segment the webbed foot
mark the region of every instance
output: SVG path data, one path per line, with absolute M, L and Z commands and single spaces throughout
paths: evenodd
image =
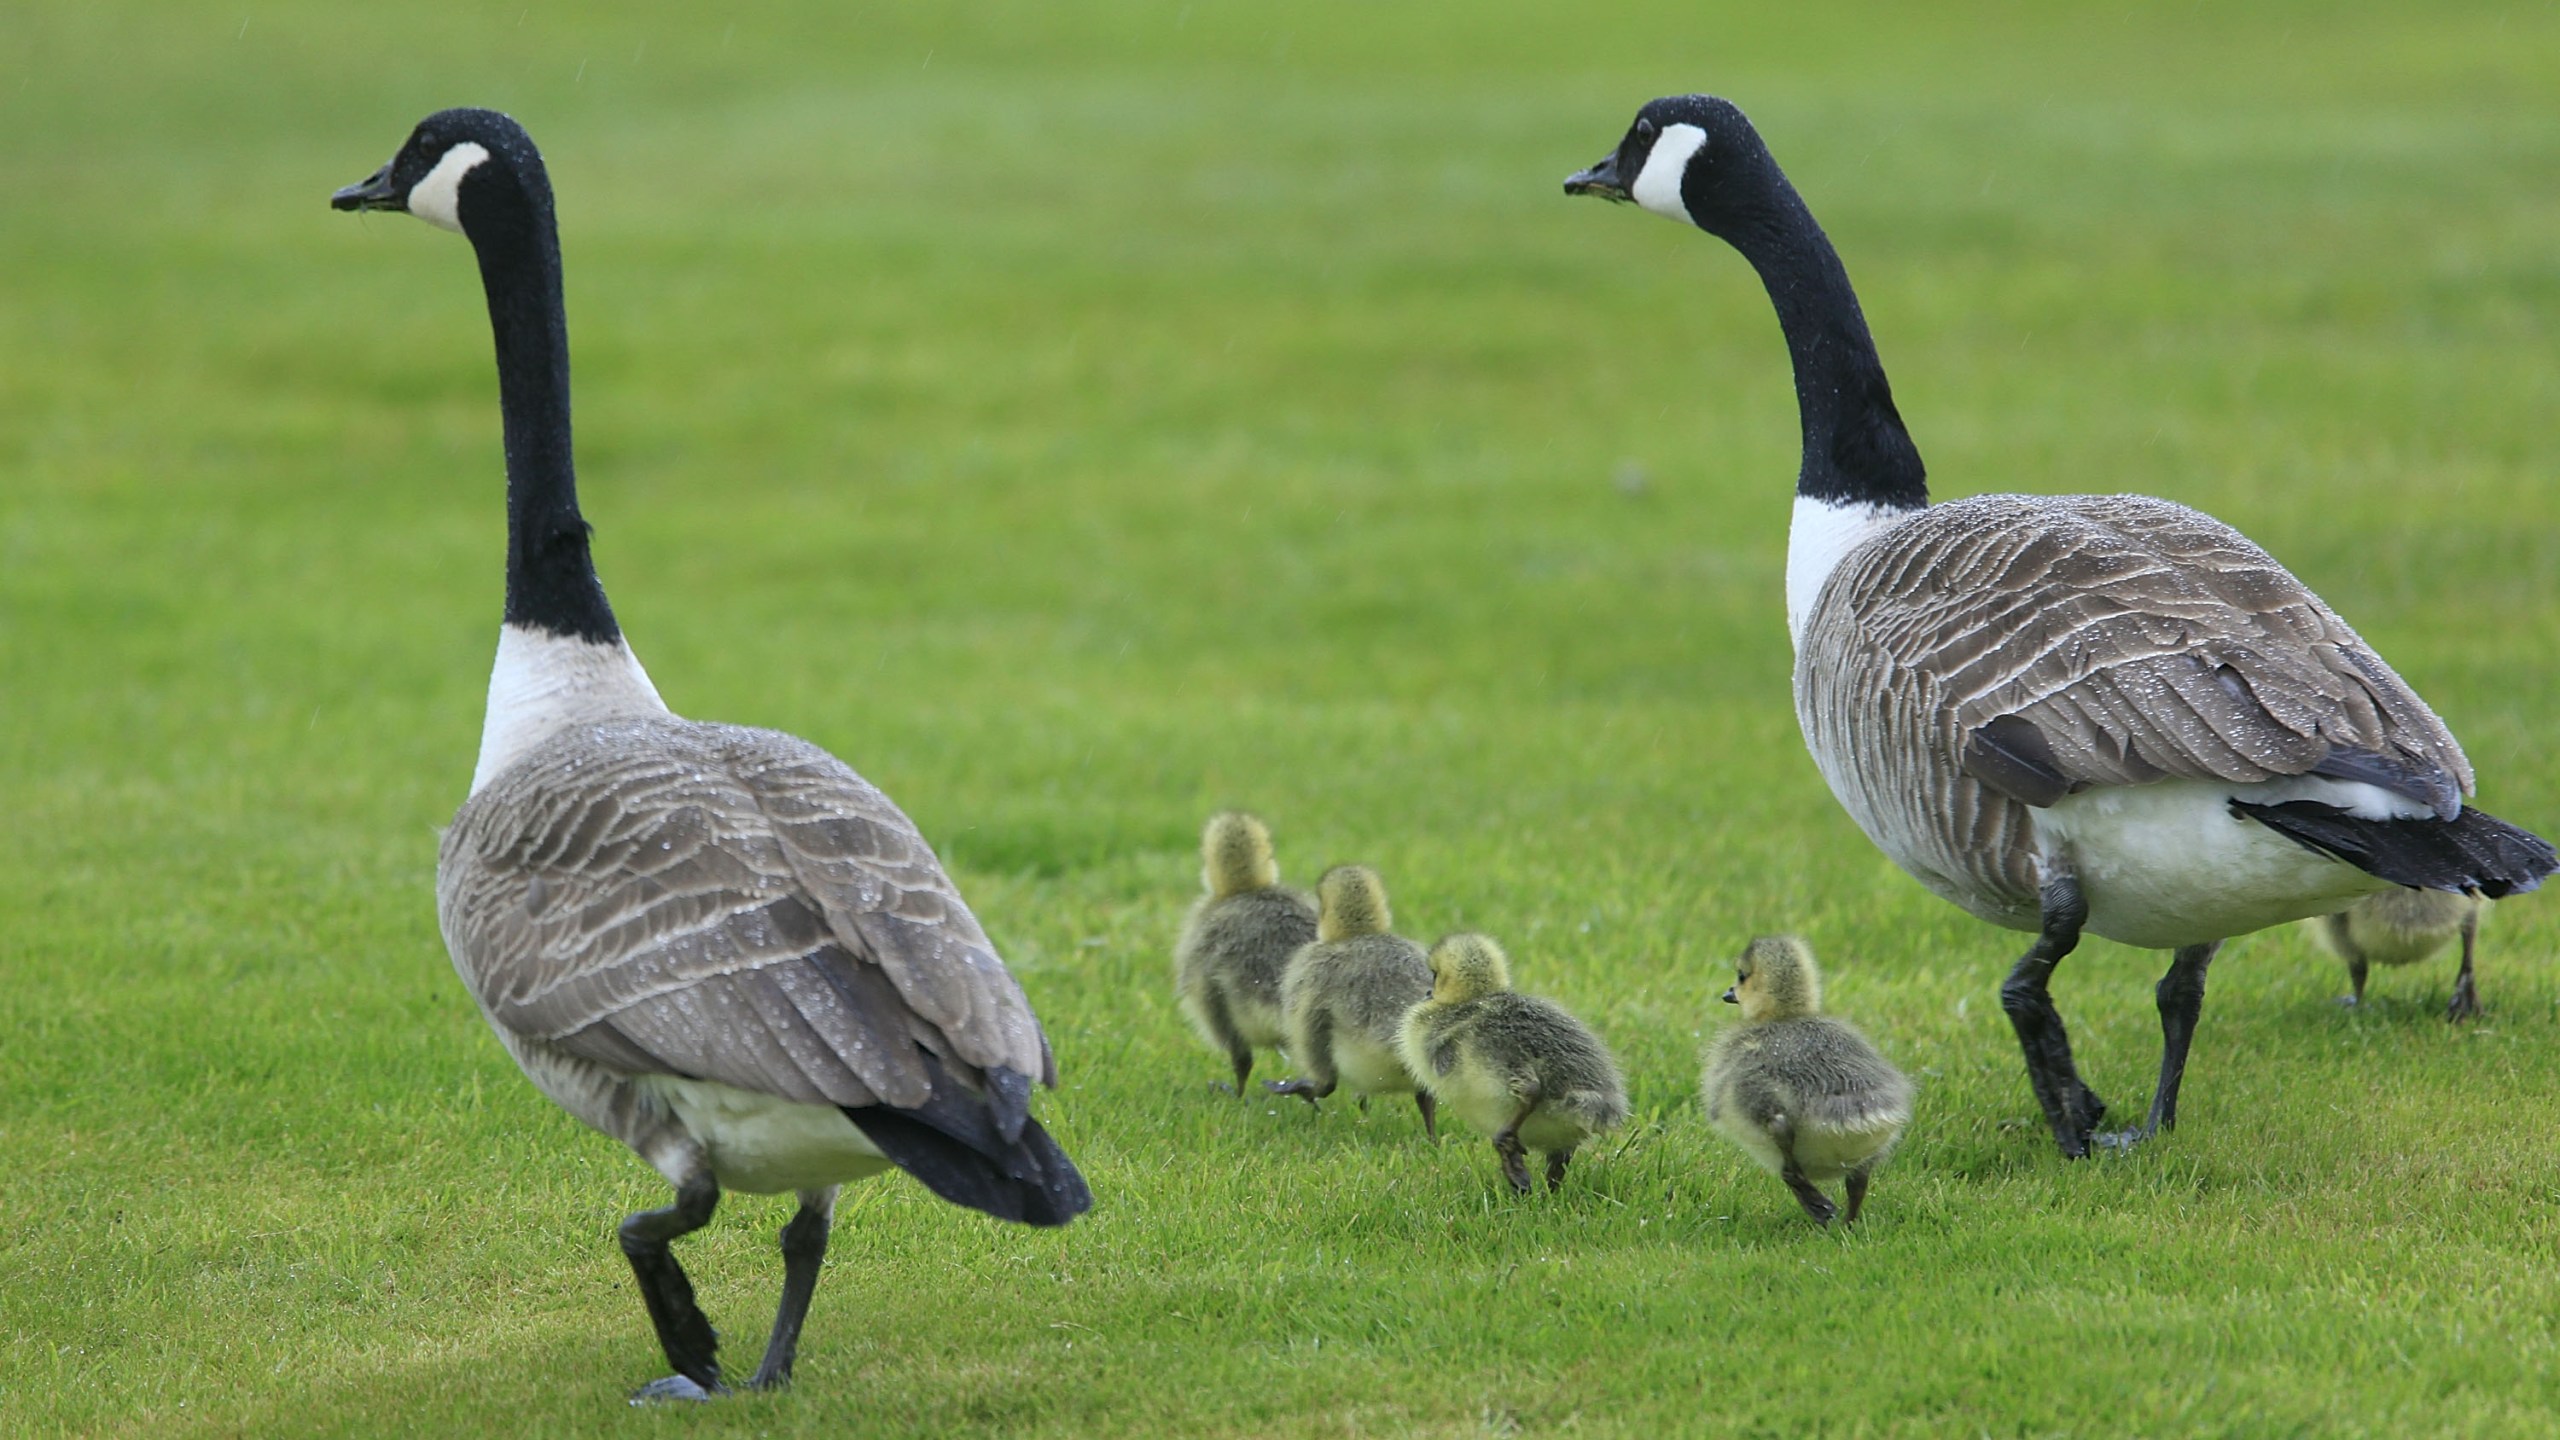
M 2466 974 L 2457 979 L 2444 1016 L 2448 1023 L 2457 1023 L 2477 1019 L 2482 1012 L 2470 977 Z
M 673 1403 L 706 1402 L 729 1393 L 725 1385 L 707 1390 L 697 1382 L 682 1375 L 670 1375 L 651 1382 L 631 1392 L 629 1402 L 633 1407 Z

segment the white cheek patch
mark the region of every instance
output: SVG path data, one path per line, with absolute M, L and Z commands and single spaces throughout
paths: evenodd
M 463 142 L 448 150 L 426 176 L 412 188 L 405 203 L 409 213 L 436 226 L 460 234 L 463 230 L 458 211 L 458 192 L 463 176 L 489 158 L 489 152 L 477 142 Z
M 1695 223 L 1681 198 L 1681 181 L 1691 159 L 1705 146 L 1708 136 L 1701 127 L 1680 122 L 1663 128 L 1629 192 L 1642 207 L 1666 218 Z

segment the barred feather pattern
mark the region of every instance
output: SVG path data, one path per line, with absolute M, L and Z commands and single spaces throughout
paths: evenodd
M 989 1082 L 998 1067 L 1055 1084 L 1049 1046 L 1020 989 L 916 827 L 888 798 L 818 746 L 778 732 L 655 716 L 568 727 L 536 746 L 466 801 L 443 839 L 438 872 L 439 919 L 458 973 L 529 1075 L 574 1114 L 649 1154 L 666 1116 L 620 1080 L 673 1074 L 812 1105 L 918 1107 L 933 1097 L 935 1082 L 920 1050 L 941 1058 L 946 1075 L 1018 1113 L 1020 1087 Z
M 2009 716 L 2030 724 L 2069 789 L 2136 785 L 2171 777 L 2251 783 L 2307 774 L 2335 750 L 2375 751 L 2470 795 L 2471 765 L 2437 716 L 2331 609 L 2262 549 L 2230 527 L 2191 509 L 2148 497 L 1988 495 L 1936 505 L 1881 528 L 1842 559 L 1809 613 L 1794 677 L 1798 716 L 1807 744 L 1832 791 L 1874 843 L 1934 892 L 1994 924 L 2037 929 L 2039 875 L 2031 807 L 1966 773 L 1965 745 L 1981 726 Z

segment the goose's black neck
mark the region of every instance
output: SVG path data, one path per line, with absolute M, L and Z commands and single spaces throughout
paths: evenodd
M 1923 461 L 1896 409 L 1881 361 L 1840 257 L 1800 197 L 1754 136 L 1747 136 L 1748 150 L 1718 166 L 1728 198 L 1701 226 L 1727 240 L 1754 266 L 1774 303 L 1791 356 L 1800 412 L 1803 451 L 1797 494 L 1836 504 L 1870 504 L 1912 510 L 1928 504 Z
M 467 176 L 466 227 L 479 261 L 493 330 L 501 399 L 507 476 L 508 544 L 504 622 L 609 645 L 620 633 L 591 560 L 588 527 L 578 508 L 572 446 L 568 348 L 560 255 L 550 189 L 537 156 L 485 162 Z

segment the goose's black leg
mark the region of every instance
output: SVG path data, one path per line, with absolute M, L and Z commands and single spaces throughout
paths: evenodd
M 799 1191 L 799 1208 L 780 1233 L 780 1248 L 784 1262 L 784 1281 L 773 1329 L 762 1361 L 748 1384 L 758 1390 L 789 1386 L 798 1342 L 827 1248 L 837 1187 Z
M 670 1242 L 709 1223 L 718 1202 L 720 1188 L 707 1166 L 697 1166 L 678 1184 L 675 1202 L 663 1208 L 633 1213 L 619 1227 L 620 1244 L 631 1265 L 664 1354 L 677 1375 L 651 1383 L 633 1394 L 634 1403 L 680 1399 L 704 1399 L 724 1391 L 716 1356 L 717 1335 L 696 1302 L 690 1282 L 670 1250 Z
M 2216 941 L 2177 949 L 2172 965 L 2155 987 L 2156 1004 L 2160 1014 L 2164 1041 L 2159 1077 L 2152 1103 L 2140 1128 L 2102 1137 L 2111 1148 L 2128 1148 L 2152 1137 L 2158 1130 L 2175 1128 L 2177 1102 L 2184 1069 L 2204 995 L 2207 970 L 2222 942 Z
M 2092 1133 L 2105 1111 L 2104 1102 L 2080 1080 L 2071 1055 L 2066 1028 L 2047 991 L 2054 968 L 2076 947 L 2088 910 L 2075 878 L 2064 872 L 2047 881 L 2041 892 L 2041 932 L 2022 957 L 2001 987 L 2001 1002 L 2019 1039 L 2035 1095 L 2066 1158 L 2086 1156 Z
M 2456 1023 L 2477 1017 L 2480 1011 L 2473 979 L 2473 968 L 2478 912 L 2476 906 L 2462 921 L 2460 932 L 2462 950 L 2460 967 L 2446 1014 L 2448 1022 Z
M 1417 1089 L 1415 1093 L 1416 1104 L 1425 1126 L 1427 1139 L 1436 1144 L 1436 1096 L 1428 1089 Z
M 1859 1218 L 1871 1175 L 1871 1166 L 1863 1165 L 1846 1172 L 1844 1185 L 1847 1203 L 1841 1217 L 1843 1225 L 1854 1225 Z

